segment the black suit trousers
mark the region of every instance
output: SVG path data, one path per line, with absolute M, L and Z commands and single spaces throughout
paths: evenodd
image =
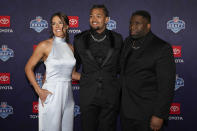
M 150 127 L 150 120 L 139 120 L 128 118 L 121 112 L 121 118 L 120 116 L 121 120 L 121 127 L 122 131 L 153 131 Z M 158 131 L 164 131 L 163 128 L 163 127 Z
M 114 105 L 111 104 L 106 102 L 106 101 L 102 95 L 102 89 L 99 90 L 101 91 L 98 91 L 96 96 L 95 96 L 93 100 L 90 104 L 86 106 L 81 108 L 81 121 L 82 131 L 116 131 L 116 127 L 117 117 L 118 112 L 117 107 L 115 109 Z

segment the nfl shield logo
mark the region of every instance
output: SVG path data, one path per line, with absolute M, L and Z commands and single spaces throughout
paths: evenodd
M 8 115 L 13 114 L 13 108 L 11 106 L 7 105 L 7 102 L 1 102 L 0 109 L 0 117 L 4 119 L 5 119 Z
M 75 117 L 80 114 L 80 107 L 77 105 L 75 105 L 74 108 L 74 115 Z
M 42 87 L 42 80 L 43 78 L 41 73 L 36 73 L 36 80 L 39 86 Z
M 185 29 L 185 22 L 179 19 L 179 17 L 173 17 L 173 20 L 169 20 L 167 23 L 167 29 L 169 29 L 175 33 L 178 33 L 180 30 Z
M 13 50 L 8 48 L 7 45 L 2 45 L 2 48 L 0 48 L 0 59 L 5 62 L 6 61 L 11 57 L 14 57 L 14 53 Z
M 175 91 L 179 89 L 179 88 L 184 86 L 184 80 L 181 78 L 177 76 L 179 75 L 176 75 L 176 78 L 175 89 L 174 88 Z
M 5 51 L 7 50 L 7 45 L 2 45 L 2 50 Z
M 116 21 L 112 20 L 109 18 L 109 22 L 107 24 L 107 28 L 108 30 L 112 30 L 116 29 Z

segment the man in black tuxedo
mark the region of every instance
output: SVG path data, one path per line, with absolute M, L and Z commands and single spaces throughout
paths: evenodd
M 150 130 L 158 131 L 163 129 L 162 127 L 165 120 L 167 120 L 170 106 L 173 97 L 175 82 L 175 75 L 176 75 L 174 58 L 173 55 L 173 51 L 170 44 L 167 43 L 156 36 L 151 32 L 151 17 L 149 13 L 145 11 L 137 11 L 132 14 L 130 21 L 130 35 L 125 40 L 121 58 L 122 68 L 120 78 L 122 82 L 122 88 L 121 111 L 121 119 L 122 131 L 152 131 Z
M 106 29 L 106 25 L 109 19 L 108 11 L 104 5 L 94 5 L 90 10 L 90 16 L 89 20 L 91 29 L 83 32 L 75 36 L 74 41 L 74 51 L 75 57 L 77 61 L 76 66 L 76 70 L 80 69 L 80 65 L 82 65 L 82 69 L 80 83 L 80 91 L 79 95 L 81 116 L 82 128 L 83 131 L 115 131 L 116 125 L 116 121 L 119 108 L 120 98 L 120 84 L 117 79 L 117 74 L 119 70 L 120 51 L 123 44 L 122 36 L 119 34 L 112 31 Z

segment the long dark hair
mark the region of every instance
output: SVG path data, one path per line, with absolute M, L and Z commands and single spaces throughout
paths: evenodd
M 68 16 L 61 12 L 56 12 L 58 13 L 55 13 L 52 15 L 50 20 L 51 24 L 51 30 L 52 28 L 52 19 L 56 16 L 58 16 L 63 23 L 65 26 L 65 24 L 69 26 L 69 21 Z M 65 41 L 68 43 L 69 43 L 69 33 L 67 31 L 68 30 L 67 28 L 65 35 L 66 37 Z M 51 39 L 54 35 L 52 29 L 51 31 Z M 62 30 L 63 30 L 63 29 L 62 28 Z

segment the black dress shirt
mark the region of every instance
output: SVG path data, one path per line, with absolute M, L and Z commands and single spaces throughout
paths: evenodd
M 102 64 L 107 55 L 107 53 L 110 47 L 110 42 L 108 34 L 108 31 L 106 30 L 101 33 L 100 34 L 95 31 L 91 31 L 90 34 L 91 32 L 89 44 L 89 48 L 97 63 L 100 65 Z M 103 41 L 98 42 L 93 39 L 95 39 L 99 40 L 102 39 L 105 38 Z M 92 38 L 93 37 L 95 38 Z

